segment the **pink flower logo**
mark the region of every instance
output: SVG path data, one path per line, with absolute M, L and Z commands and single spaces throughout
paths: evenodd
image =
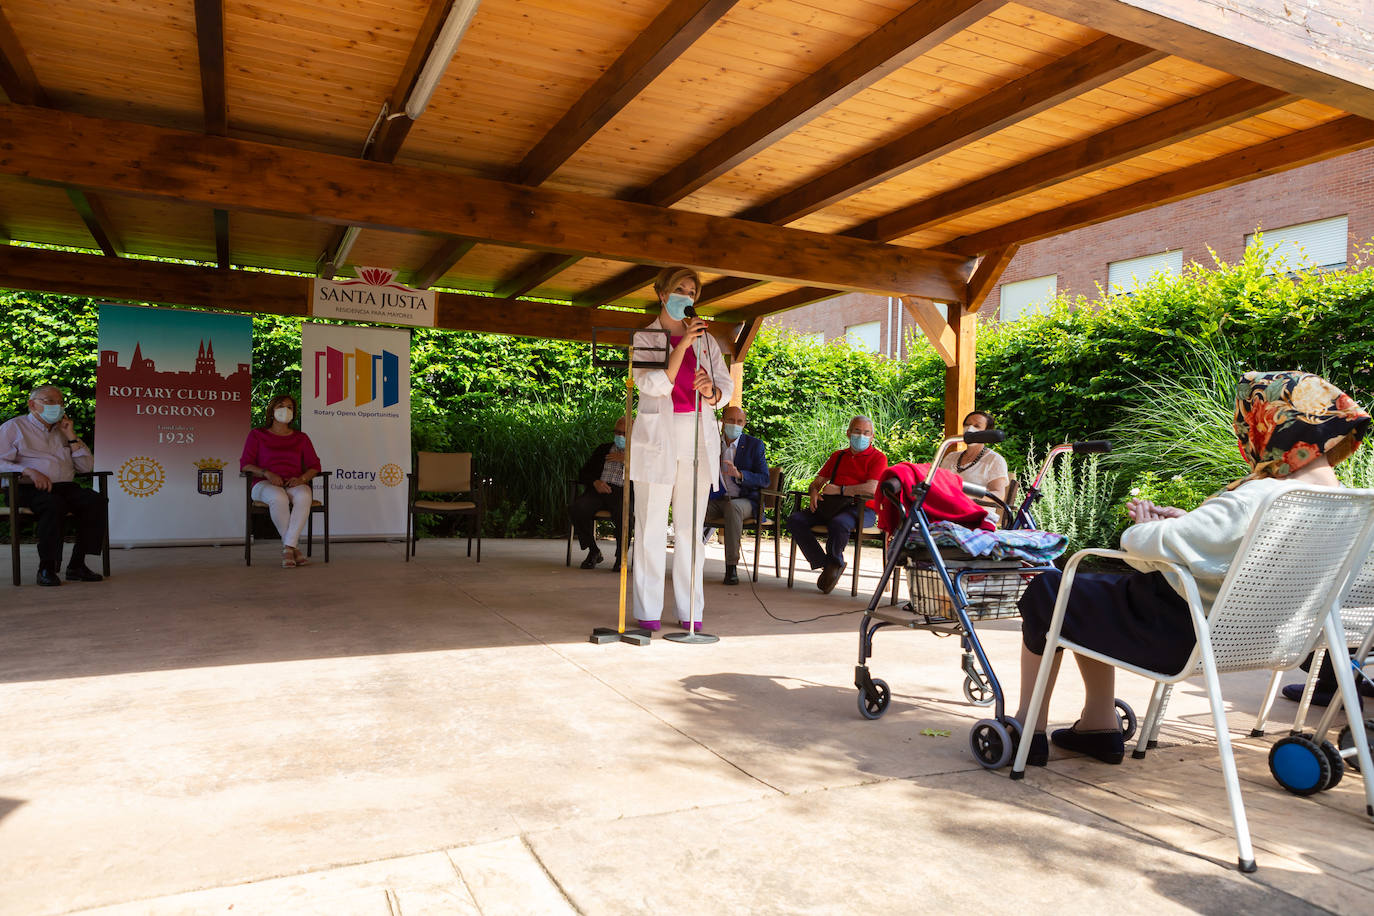
M 395 275 L 394 271 L 371 267 L 365 267 L 358 270 L 359 277 L 367 283 L 376 286 L 382 286 L 390 284 Z

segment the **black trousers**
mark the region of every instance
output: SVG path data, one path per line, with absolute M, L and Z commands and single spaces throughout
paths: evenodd
M 624 497 L 624 488 L 612 485 L 610 494 L 602 494 L 593 489 L 589 489 L 575 498 L 569 506 L 569 515 L 580 546 L 584 550 L 591 550 L 595 544 L 595 527 L 594 518 L 597 511 L 604 510 L 610 512 L 614 531 L 617 556 L 619 551 L 621 533 L 620 528 Z
M 53 483 L 50 491 L 43 491 L 31 486 L 20 486 L 17 493 L 17 504 L 31 509 L 34 514 L 40 567 L 55 573 L 60 570 L 66 517 L 70 512 L 74 517 L 76 526 L 75 543 L 69 566 L 84 563 L 86 555 L 101 553 L 107 522 L 107 497 L 72 482 Z

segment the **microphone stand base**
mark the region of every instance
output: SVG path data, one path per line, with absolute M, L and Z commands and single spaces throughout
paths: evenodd
M 688 631 L 690 632 L 672 633 L 663 637 L 664 640 L 678 643 L 695 644 L 706 644 L 718 642 L 720 637 L 696 631 Z
M 605 627 L 595 627 L 588 641 L 598 645 L 603 645 L 616 642 L 625 642 L 633 645 L 644 646 L 649 645 L 651 641 L 651 632 L 642 628 L 628 628 L 622 633 L 615 628 Z

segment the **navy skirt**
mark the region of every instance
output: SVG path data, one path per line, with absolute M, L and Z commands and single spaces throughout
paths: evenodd
M 1186 600 L 1178 594 L 1160 573 L 1076 573 L 1060 634 L 1073 642 L 1136 666 L 1164 673 L 1179 672 L 1194 650 L 1196 638 Z M 1023 643 L 1031 652 L 1042 656 L 1062 575 L 1057 569 L 1035 577 L 1018 602 L 1023 620 Z

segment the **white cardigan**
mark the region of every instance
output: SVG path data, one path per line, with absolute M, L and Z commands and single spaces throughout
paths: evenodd
M 1251 481 L 1209 499 L 1183 517 L 1136 524 L 1126 529 L 1121 538 L 1121 548 L 1137 557 L 1126 562 L 1140 571 L 1161 571 L 1179 594 L 1184 595 L 1178 574 L 1153 561 L 1168 560 L 1184 565 L 1194 578 L 1206 610 L 1210 608 L 1228 571 L 1230 563 L 1265 497 L 1277 490 L 1295 487 L 1295 483 L 1273 478 L 1265 478 Z
M 665 369 L 645 369 L 635 368 L 632 375 L 638 390 L 638 407 L 631 435 L 629 480 L 647 483 L 672 484 L 675 477 L 677 456 L 674 449 L 671 425 L 674 412 L 672 393 L 674 386 Z M 699 427 L 699 479 L 709 485 L 719 476 L 720 438 L 713 407 L 703 402 Z M 703 357 L 701 361 L 721 395 L 719 404 L 724 404 L 733 395 L 733 384 L 718 342 L 708 333 L 702 336 Z M 657 334 L 636 334 L 634 340 L 636 352 L 658 348 L 664 344 L 664 336 Z M 663 330 L 660 320 L 656 319 L 645 330 Z

